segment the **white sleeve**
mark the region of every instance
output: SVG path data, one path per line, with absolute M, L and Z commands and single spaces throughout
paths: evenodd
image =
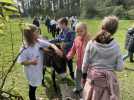
M 41 39 L 38 39 L 39 43 L 41 47 L 47 47 L 51 45 L 53 44 L 49 42 L 49 41 Z
M 28 60 L 28 54 L 26 49 L 23 51 L 22 52 L 19 56 L 17 60 L 18 63 L 21 63 L 27 60 Z

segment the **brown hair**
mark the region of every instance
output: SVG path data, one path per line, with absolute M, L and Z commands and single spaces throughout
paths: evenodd
M 24 28 L 24 35 L 26 42 L 28 45 L 29 46 L 33 46 L 34 45 L 36 41 L 35 37 L 37 37 L 37 34 L 33 33 L 35 32 L 39 29 L 35 26 L 36 25 L 30 24 L 28 25 Z
M 102 44 L 107 43 L 108 43 L 112 40 L 112 36 L 116 31 L 118 27 L 118 18 L 115 16 L 107 16 L 109 17 L 105 17 L 102 21 L 102 28 L 100 32 L 98 32 L 97 36 L 93 39 L 100 43 L 104 43 Z
M 60 18 L 58 21 L 59 23 L 64 24 L 67 26 L 68 25 L 68 21 L 67 18 L 63 17 L 64 18 Z
M 107 32 L 111 33 L 112 36 L 116 31 L 118 27 L 118 18 L 115 16 L 107 16 L 109 17 L 105 17 L 102 21 L 102 29 L 107 31 Z

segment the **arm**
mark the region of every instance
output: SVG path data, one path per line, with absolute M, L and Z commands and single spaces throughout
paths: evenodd
M 23 65 L 36 65 L 37 64 L 37 60 L 35 58 L 31 59 L 28 58 L 28 54 L 26 50 L 26 48 L 20 55 L 18 58 L 18 63 L 22 64 Z
M 55 45 L 53 44 L 49 45 L 54 49 L 57 54 L 62 57 L 63 55 L 62 51 Z
M 120 71 L 124 70 L 123 69 L 124 62 L 123 61 L 122 55 L 121 55 L 119 47 L 118 48 L 117 60 L 115 70 Z
M 62 56 L 63 54 L 61 50 L 55 45 L 49 42 L 44 40 L 38 39 L 39 43 L 40 41 L 41 48 L 45 47 L 45 48 L 50 46 L 51 47 L 53 48 L 58 55 Z
M 35 59 L 31 59 L 33 60 L 27 60 L 20 63 L 23 65 L 36 65 L 37 64 L 37 60 Z
M 90 52 L 91 52 L 90 47 L 91 43 L 90 45 L 91 41 L 90 43 L 89 41 L 86 47 L 84 56 L 83 60 L 82 69 L 82 73 L 85 74 L 87 73 L 88 68 L 91 63 L 90 55 L 91 57 Z
M 70 59 L 75 55 L 76 51 L 75 40 L 73 44 L 73 45 L 70 51 L 68 52 L 67 57 L 68 61 Z

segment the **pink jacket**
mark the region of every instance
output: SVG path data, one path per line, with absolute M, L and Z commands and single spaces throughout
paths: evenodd
M 87 39 L 88 36 L 85 36 L 84 38 L 80 36 L 77 36 L 74 41 L 73 44 L 73 45 L 70 51 L 68 52 L 67 57 L 69 59 L 71 59 L 76 53 L 76 56 L 77 68 L 81 70 L 83 60 L 84 52 L 88 41 L 88 37 Z

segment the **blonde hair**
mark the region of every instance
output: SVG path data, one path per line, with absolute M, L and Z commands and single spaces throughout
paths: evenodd
M 27 25 L 26 26 L 23 31 L 24 31 L 24 36 L 27 44 L 30 46 L 34 45 L 35 41 L 34 38 L 36 34 L 33 33 L 39 29 L 34 25 L 33 24 L 29 24 Z
M 81 22 L 79 22 L 78 24 L 77 22 L 75 29 L 82 28 L 84 29 L 86 33 L 85 32 L 85 37 L 86 41 L 90 40 L 90 33 L 88 33 L 87 26 L 85 23 Z
M 80 22 L 76 24 L 75 28 L 81 28 L 81 27 L 85 29 L 87 32 L 87 25 L 85 23 L 81 22 Z

